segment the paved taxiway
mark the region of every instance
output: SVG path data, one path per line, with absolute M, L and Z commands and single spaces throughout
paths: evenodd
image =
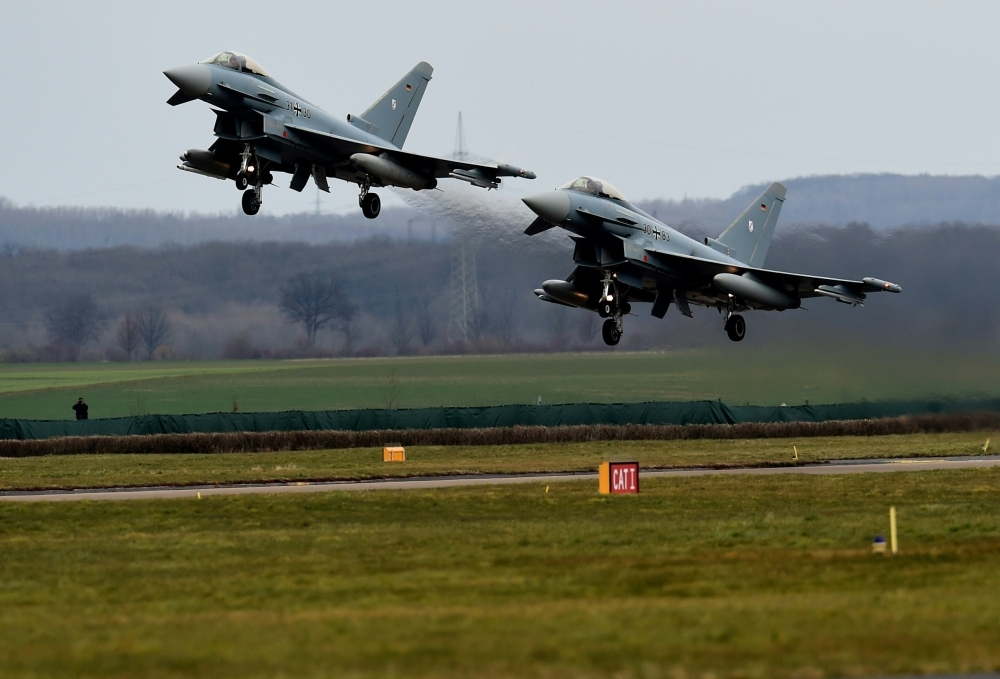
M 339 491 L 420 489 L 527 483 L 553 483 L 584 480 L 597 481 L 597 472 L 555 473 L 423 477 L 354 481 L 280 483 L 207 486 L 124 488 L 63 491 L 9 491 L 0 493 L 0 501 L 40 502 L 49 501 L 170 499 L 232 495 L 279 493 L 309 493 Z M 759 467 L 716 469 L 707 468 L 642 470 L 640 478 L 662 478 L 735 475 L 782 475 L 793 474 L 824 475 L 984 468 L 1000 466 L 1000 456 L 888 459 L 884 460 L 843 460 L 819 464 L 807 464 L 783 467 Z

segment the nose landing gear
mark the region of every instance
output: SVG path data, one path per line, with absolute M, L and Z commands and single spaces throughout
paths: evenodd
M 252 216 L 258 214 L 261 204 L 261 188 L 258 184 L 258 186 L 245 190 L 242 196 L 242 207 L 245 214 Z
M 236 187 L 243 192 L 242 199 L 242 208 L 245 214 L 252 216 L 258 214 L 262 201 L 262 186 L 265 178 L 268 184 L 271 178 L 269 171 L 262 171 L 259 160 L 251 144 L 246 144 L 242 154 L 241 167 L 235 178 Z
M 621 314 L 617 314 L 612 318 L 608 318 L 604 323 L 602 327 L 602 336 L 605 343 L 609 346 L 616 346 L 620 341 L 623 331 Z
M 610 272 L 605 272 L 602 288 L 602 293 L 597 311 L 600 317 L 607 319 L 602 326 L 602 338 L 608 346 L 615 346 L 619 343 L 623 333 L 622 316 L 630 311 L 630 304 L 621 298 L 617 284 Z

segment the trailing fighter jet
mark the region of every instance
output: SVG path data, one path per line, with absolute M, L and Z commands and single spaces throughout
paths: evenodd
M 438 178 L 452 177 L 483 188 L 497 188 L 502 177 L 536 178 L 534 173 L 507 164 L 489 165 L 406 153 L 401 150 L 433 70 L 430 65 L 422 61 L 360 115 L 347 115 L 345 120 L 337 119 L 274 80 L 254 59 L 236 52 L 223 52 L 200 63 L 168 69 L 163 74 L 180 89 L 166 102 L 174 106 L 197 99 L 210 103 L 216 115 L 214 131 L 217 141 L 207 150 L 188 150 L 181 158 L 180 169 L 220 179 L 231 179 L 242 192 L 243 211 L 250 216 L 260 211 L 263 186 L 272 183 L 274 172 L 291 173 L 290 189 L 301 192 L 311 176 L 319 190 L 329 191 L 328 177 L 359 184 L 359 203 L 366 218 L 375 219 L 382 207 L 378 195 L 370 191 L 371 187 L 392 186 L 421 190 L 436 188 Z
M 856 281 L 781 272 L 762 268 L 786 193 L 784 186 L 775 182 L 716 239 L 692 240 L 634 206 L 614 186 L 593 177 L 581 177 L 555 190 L 522 199 L 538 217 L 524 232 L 530 237 L 558 225 L 571 233 L 575 246 L 573 257 L 577 266 L 566 280 L 547 280 L 534 293 L 541 300 L 596 312 L 605 320 L 602 331 L 604 341 L 611 346 L 619 343 L 623 331 L 622 316 L 630 313 L 632 302 L 652 302 L 652 316 L 663 319 L 672 301 L 683 316 L 691 317 L 690 304 L 716 308 L 724 316 L 724 328 L 732 341 L 742 341 L 747 327 L 739 312 L 753 309 L 781 311 L 800 307 L 802 298 L 827 297 L 846 304 L 862 305 L 868 292 L 901 292 L 901 286 L 871 277 Z

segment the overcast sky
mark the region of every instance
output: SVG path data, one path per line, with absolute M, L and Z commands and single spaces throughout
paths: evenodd
M 20 204 L 110 206 L 177 211 L 228 212 L 238 209 L 239 195 L 233 185 L 175 170 L 181 151 L 209 147 L 214 116 L 201 101 L 170 108 L 165 102 L 175 89 L 161 71 L 231 49 L 252 55 L 278 80 L 335 115 L 361 112 L 419 60 L 427 60 L 436 69 L 407 141 L 406 150 L 442 156 L 453 152 L 457 113 L 463 111 L 468 147 L 477 154 L 536 170 L 539 179 L 506 189 L 522 193 L 552 188 L 584 173 L 603 177 L 632 199 L 727 196 L 743 185 L 813 174 L 869 172 L 997 175 L 1000 171 L 1000 2 L 519 2 L 167 2 L 35 2 L 5 3 L 0 28 L 0 63 L 3 91 L 0 110 L 0 194 Z M 316 192 L 311 184 L 301 195 L 282 188 L 267 190 L 263 212 L 282 213 L 313 210 Z M 323 210 L 356 209 L 356 188 L 336 181 Z

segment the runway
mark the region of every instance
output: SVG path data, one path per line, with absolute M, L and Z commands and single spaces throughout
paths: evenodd
M 353 481 L 273 483 L 168 487 L 116 488 L 60 491 L 0 491 L 0 501 L 28 502 L 172 499 L 235 495 L 306 493 L 341 491 L 405 490 L 533 483 L 555 483 L 586 480 L 596 482 L 598 477 L 596 472 L 570 473 L 496 474 L 402 478 Z M 729 476 L 733 475 L 766 476 L 795 474 L 824 475 L 989 468 L 1000 466 L 1000 455 L 994 456 L 868 460 L 844 460 L 815 464 L 777 467 L 658 469 L 640 469 L 640 480 L 652 478 L 677 478 L 703 476 Z

